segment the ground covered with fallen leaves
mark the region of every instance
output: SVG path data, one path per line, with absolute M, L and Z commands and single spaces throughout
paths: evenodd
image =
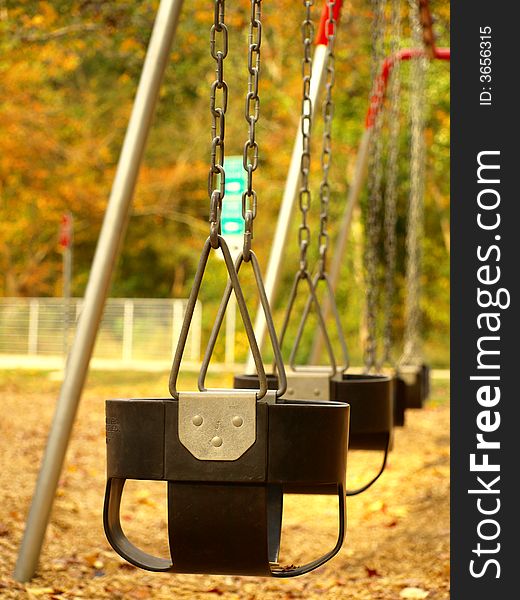
M 125 563 L 112 551 L 104 537 L 101 517 L 105 482 L 104 398 L 166 395 L 168 374 L 92 372 L 81 405 L 59 487 L 37 574 L 31 582 L 22 585 L 11 578 L 38 469 L 60 384 L 50 373 L 0 371 L 2 414 L 0 426 L 0 598 L 11 599 L 168 599 L 292 599 L 343 598 L 353 600 L 390 600 L 413 599 L 444 600 L 449 599 L 449 424 L 448 381 L 434 380 L 432 397 L 426 409 L 408 412 L 406 428 L 398 429 L 386 472 L 370 490 L 348 501 L 348 537 L 339 555 L 312 574 L 290 580 L 158 574 L 141 571 Z M 336 507 L 333 497 L 288 496 L 285 504 L 281 562 L 294 565 L 317 556 L 335 543 Z M 124 502 L 124 527 L 130 538 L 146 549 L 167 557 L 165 486 L 159 481 L 147 485 L 130 481 Z M 378 465 L 378 453 L 352 452 L 349 456 L 349 485 L 360 485 Z

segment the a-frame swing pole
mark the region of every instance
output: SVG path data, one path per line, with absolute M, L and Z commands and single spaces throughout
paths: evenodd
M 365 127 L 359 146 L 353 176 L 341 222 L 329 275 L 332 291 L 336 291 L 339 280 L 341 268 L 351 229 L 353 212 L 359 201 L 363 188 L 367 172 L 369 153 L 370 140 L 375 120 L 383 104 L 388 83 L 393 67 L 397 61 L 401 62 L 419 58 L 430 57 L 428 49 L 403 49 L 384 60 L 377 85 L 382 92 L 377 96 L 377 102 L 371 102 L 366 116 Z M 310 364 L 318 364 L 323 345 L 323 340 L 318 327 L 311 352 Z M 432 59 L 450 61 L 450 48 L 440 48 L 434 47 Z M 329 301 L 325 298 L 321 305 L 323 317 L 327 318 L 330 308 Z
M 118 164 L 100 235 L 98 241 L 76 334 L 68 357 L 65 373 L 29 513 L 14 573 L 14 579 L 24 582 L 32 578 L 36 570 L 68 444 L 87 373 L 113 270 L 124 234 L 140 165 L 158 98 L 160 88 L 178 23 L 183 0 L 161 0 L 156 17 Z
M 303 140 L 300 119 L 299 121 L 283 195 L 265 277 L 265 290 L 270 305 L 272 306 L 276 296 L 282 265 L 285 259 L 287 242 L 291 221 L 291 217 L 300 187 L 300 166 Z M 325 0 L 316 39 L 316 46 L 313 57 L 310 94 L 312 105 L 312 117 L 314 118 L 318 109 L 318 100 L 324 78 L 327 53 L 327 31 L 328 11 L 327 0 Z M 261 349 L 266 339 L 267 326 L 263 310 L 259 307 L 256 314 L 254 329 L 258 344 Z M 343 0 L 337 0 L 334 9 L 334 19 L 339 22 Z M 254 373 L 256 368 L 250 351 L 247 362 L 246 373 Z

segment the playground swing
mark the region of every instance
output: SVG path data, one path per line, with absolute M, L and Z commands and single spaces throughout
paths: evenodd
M 371 133 L 368 143 L 367 152 L 369 166 L 365 245 L 366 301 L 366 311 L 367 333 L 364 352 L 365 372 L 375 371 L 381 374 L 388 363 L 395 374 L 396 365 L 393 353 L 393 325 L 396 277 L 398 168 L 400 120 L 401 79 L 399 59 L 385 73 L 385 68 L 389 63 L 388 59 L 384 60 L 384 31 L 377 31 L 377 23 L 381 29 L 382 16 L 379 11 L 374 27 L 372 73 L 373 83 L 367 120 Z M 397 56 L 400 50 L 401 34 L 401 0 L 392 0 L 391 15 L 390 57 Z M 399 393 L 396 378 L 392 375 L 393 405 L 393 426 L 404 426 L 406 403 L 403 394 Z M 382 349 L 381 356 L 377 358 L 377 298 L 383 298 Z M 383 232 L 384 264 L 384 285 L 380 286 L 377 270 L 379 262 L 379 241 Z M 388 126 L 387 158 L 385 166 L 383 156 L 383 135 L 385 116 Z M 385 105 L 385 94 L 389 101 Z
M 345 382 L 351 382 L 350 389 L 346 388 L 345 393 L 352 395 L 351 408 L 351 433 L 349 449 L 362 449 L 384 452 L 380 468 L 368 483 L 356 490 L 351 491 L 349 495 L 359 494 L 375 483 L 382 474 L 386 466 L 388 453 L 391 449 L 393 442 L 394 412 L 393 380 L 378 369 L 372 369 L 375 365 L 375 347 L 376 341 L 375 320 L 376 268 L 377 218 L 378 189 L 376 188 L 378 180 L 376 168 L 371 168 L 370 173 L 376 175 L 368 180 L 374 184 L 370 188 L 368 203 L 368 220 L 365 238 L 365 265 L 367 276 L 365 293 L 368 335 L 364 354 L 365 366 L 362 375 L 349 375 Z M 377 71 L 382 55 L 384 43 L 385 2 L 378 0 L 374 4 L 375 11 L 372 34 L 372 78 L 373 84 L 371 97 L 372 101 L 382 92 L 377 87 Z M 380 146 L 379 121 L 375 125 L 375 129 L 370 150 L 371 167 L 375 167 L 378 159 L 377 154 Z M 354 394 L 359 389 L 366 389 L 366 397 L 359 398 Z M 399 3 L 395 2 L 394 11 L 399 19 Z M 355 422 L 356 415 L 359 421 Z
M 381 474 L 386 463 L 386 458 L 392 439 L 392 380 L 384 375 L 356 374 L 346 373 L 349 366 L 349 356 L 338 310 L 327 271 L 327 255 L 329 236 L 327 229 L 330 197 L 329 170 L 331 162 L 331 129 L 333 114 L 332 90 L 334 83 L 334 45 L 336 34 L 336 19 L 327 31 L 328 42 L 327 47 L 325 97 L 323 104 L 324 132 L 321 158 L 322 178 L 320 189 L 320 205 L 319 259 L 317 273 L 312 278 L 308 270 L 307 252 L 310 240 L 310 231 L 307 220 L 311 196 L 309 185 L 311 120 L 312 109 L 308 92 L 309 84 L 305 79 L 310 78 L 310 54 L 307 46 L 304 50 L 304 73 L 301 123 L 303 141 L 300 165 L 301 185 L 299 193 L 299 202 L 301 217 L 298 238 L 300 252 L 298 269 L 295 274 L 280 334 L 280 346 L 285 338 L 298 291 L 299 284 L 304 280 L 308 287 L 308 293 L 304 310 L 293 342 L 289 360 L 291 369 L 287 374 L 287 391 L 285 397 L 296 397 L 310 401 L 316 398 L 350 403 L 350 422 L 349 449 L 379 450 L 384 452 L 383 465 L 375 477 L 359 489 L 346 491 L 348 496 L 357 494 L 369 488 Z M 296 354 L 303 335 L 304 328 L 312 306 L 315 310 L 319 328 L 325 341 L 329 363 L 326 368 L 309 365 L 302 367 L 295 364 Z M 342 353 L 343 364 L 338 367 L 316 292 L 321 281 L 324 285 L 333 314 L 333 318 Z M 241 388 L 250 388 L 256 385 L 256 376 L 250 375 L 235 376 L 234 385 Z M 216 322 L 212 336 L 214 342 L 222 320 Z M 270 376 L 270 385 L 276 387 L 276 375 Z M 230 292 L 228 285 L 228 292 L 222 302 L 227 303 Z
M 299 165 L 300 186 L 298 194 L 301 222 L 298 229 L 299 267 L 295 274 L 280 335 L 280 346 L 282 346 L 291 314 L 300 284 L 304 281 L 308 294 L 307 303 L 315 306 L 319 327 L 326 342 L 329 365 L 324 368 L 313 367 L 305 368 L 295 365 L 295 356 L 303 330 L 304 320 L 300 323 L 299 330 L 292 348 L 289 359 L 291 369 L 287 374 L 288 385 L 285 396 L 309 401 L 330 399 L 330 380 L 337 372 L 336 358 L 321 312 L 315 289 L 315 284 L 309 271 L 307 254 L 310 242 L 311 232 L 308 223 L 308 216 L 311 200 L 311 193 L 309 186 L 311 151 L 310 145 L 311 141 L 313 106 L 311 95 L 311 79 L 313 67 L 311 52 L 314 34 L 314 25 L 311 14 L 312 1 L 303 0 L 306 13 L 302 26 L 303 55 L 302 62 L 302 92 L 300 125 L 302 144 Z M 326 0 L 321 26 L 325 23 L 325 35 L 327 42 L 326 66 L 328 95 L 330 96 L 334 81 L 333 48 L 341 3 Z M 249 389 L 258 386 L 258 375 L 243 374 L 235 377 L 234 382 L 235 387 Z M 330 146 L 330 126 L 332 118 L 332 102 L 329 96 L 328 105 L 328 127 L 325 128 L 324 137 L 328 137 Z M 214 342 L 222 323 L 222 319 L 216 319 L 210 339 Z M 277 387 L 276 368 L 267 376 L 271 387 Z M 348 352 L 343 338 L 340 338 L 345 365 L 348 366 Z M 220 306 L 227 304 L 231 292 L 229 283 Z M 330 160 L 330 147 L 325 153 L 327 162 L 326 173 Z M 322 227 L 326 224 L 327 214 L 323 214 Z M 327 181 L 322 193 L 329 193 Z M 323 196 L 322 203 L 328 202 L 328 197 Z M 339 316 L 336 311 L 336 323 L 339 323 Z
M 358 200 L 362 189 L 368 162 L 370 162 L 369 176 L 375 172 L 374 167 L 383 168 L 373 164 L 375 140 L 381 135 L 381 113 L 386 109 L 384 100 L 389 95 L 389 118 L 390 126 L 384 195 L 378 202 L 384 201 L 385 253 L 385 302 L 383 340 L 384 349 L 382 357 L 377 361 L 377 370 L 381 370 L 385 363 L 391 367 L 394 377 L 394 426 L 404 426 L 406 408 L 421 406 L 429 391 L 429 368 L 423 361 L 419 346 L 418 318 L 419 300 L 412 290 L 417 289 L 419 271 L 415 267 L 415 276 L 408 276 L 406 280 L 417 283 L 409 286 L 413 294 L 407 298 L 408 308 L 405 314 L 414 318 L 408 320 L 407 336 L 413 343 L 405 342 L 405 348 L 417 348 L 406 356 L 405 352 L 398 362 L 392 354 L 393 338 L 392 323 L 395 288 L 396 214 L 398 138 L 399 133 L 400 65 L 402 61 L 420 62 L 426 60 L 450 61 L 450 49 L 436 47 L 432 26 L 432 22 L 427 0 L 420 0 L 418 7 L 415 2 L 410 1 L 415 47 L 399 49 L 400 33 L 400 19 L 399 0 L 394 0 L 392 12 L 393 33 L 390 53 L 379 66 L 380 70 L 374 82 L 367 114 L 365 131 L 359 149 L 354 176 L 340 227 L 340 233 L 331 270 L 331 285 L 335 289 L 339 277 L 341 260 L 347 241 L 354 207 Z M 408 229 L 409 243 L 407 248 L 416 248 L 415 253 L 420 252 L 420 232 L 414 231 L 414 223 L 410 222 Z M 312 355 L 316 356 L 320 352 L 321 340 L 318 332 L 314 344 Z M 415 106 L 419 111 L 425 96 L 416 95 Z M 382 171 L 376 178 L 381 186 Z M 421 133 L 415 138 L 420 142 Z M 408 260 L 407 267 L 413 266 Z M 414 173 L 421 173 L 416 168 Z M 377 194 L 382 194 L 380 187 Z M 414 78 L 413 85 L 418 82 Z M 411 153 L 415 153 L 414 145 Z
M 215 21 L 211 31 L 211 53 L 217 64 L 217 80 L 212 84 L 211 111 L 213 116 L 211 165 L 209 180 L 210 212 L 210 234 L 204 245 L 186 311 L 170 377 L 171 398 L 107 400 L 107 463 L 108 479 L 105 499 L 104 522 L 107 538 L 117 553 L 136 566 L 153 571 L 294 577 L 313 570 L 334 556 L 341 547 L 345 532 L 345 480 L 350 406 L 340 402 L 301 401 L 284 398 L 285 371 L 257 260 L 251 246 L 253 222 L 257 212 L 257 197 L 253 187 L 253 175 L 258 163 L 258 144 L 255 138 L 255 126 L 259 116 L 258 86 L 261 40 L 261 0 L 251 0 L 248 70 L 249 80 L 246 108 L 249 136 L 244 148 L 244 166 L 248 174 L 248 188 L 243 197 L 243 214 L 245 221 L 244 247 L 234 266 L 227 244 L 220 234 L 220 213 L 224 196 L 224 147 L 227 86 L 224 77 L 224 64 L 227 51 L 227 30 L 225 22 L 225 0 L 215 0 Z M 229 278 L 226 290 L 234 291 L 256 367 L 258 385 L 255 389 L 207 390 L 204 385 L 205 364 L 199 378 L 199 392 L 177 391 L 177 379 L 193 313 L 210 253 L 219 248 L 222 252 Z M 303 566 L 280 567 L 278 561 L 284 491 L 309 490 L 319 494 L 338 494 L 338 533 L 336 545 L 323 556 Z M 140 550 L 126 538 L 120 523 L 120 504 L 126 479 L 163 480 L 168 482 L 168 527 L 171 558 L 158 558 Z M 237 273 L 243 263 L 251 263 L 274 351 L 280 389 L 269 391 L 264 367 Z M 222 94 L 222 106 L 216 107 L 217 93 Z M 216 50 L 217 33 L 223 50 Z M 312 1 L 306 0 L 305 5 L 309 14 Z M 332 12 L 333 2 L 328 2 L 328 9 Z
M 411 76 L 410 118 L 411 122 L 410 176 L 410 187 L 406 236 L 406 262 L 405 285 L 406 292 L 405 311 L 404 350 L 396 366 L 396 383 L 397 395 L 403 399 L 407 408 L 414 409 L 422 408 L 430 393 L 430 370 L 423 357 L 420 332 L 421 312 L 420 304 L 421 254 L 421 243 L 424 215 L 424 170 L 425 164 L 424 119 L 425 79 L 426 58 L 419 58 L 411 63 Z M 421 0 L 418 11 L 410 11 L 411 30 L 414 43 L 418 46 L 424 42 L 427 54 L 435 59 L 436 55 L 433 35 L 431 31 L 431 20 L 426 2 Z
M 403 394 L 399 393 L 396 376 L 396 363 L 393 351 L 394 341 L 393 320 L 395 312 L 397 236 L 398 161 L 399 151 L 401 84 L 401 63 L 397 60 L 390 74 L 389 91 L 389 101 L 387 111 L 388 134 L 387 157 L 385 168 L 385 185 L 383 198 L 384 256 L 384 298 L 383 349 L 381 358 L 378 364 L 378 369 L 382 369 L 385 364 L 389 364 L 394 374 L 393 381 L 394 405 L 394 426 L 399 427 L 404 426 L 405 420 L 406 401 Z M 392 31 L 390 51 L 390 56 L 397 56 L 400 50 L 401 36 L 401 0 L 392 0 Z
M 364 373 L 360 375 L 348 373 L 349 362 L 348 355 L 345 355 L 345 367 L 330 380 L 330 397 L 335 400 L 348 402 L 351 407 L 351 419 L 349 439 L 349 449 L 363 449 L 383 452 L 382 466 L 373 478 L 366 484 L 357 489 L 347 491 L 348 496 L 359 494 L 369 488 L 378 478 L 385 468 L 387 455 L 392 443 L 393 420 L 392 415 L 392 388 L 391 379 L 385 375 Z M 323 179 L 320 188 L 321 211 L 320 226 L 318 271 L 313 281 L 315 289 L 323 280 L 334 318 L 338 337 L 342 342 L 342 348 L 346 348 L 343 331 L 333 291 L 327 270 L 327 257 L 328 235 L 326 229 L 329 201 L 328 168 L 330 164 L 330 124 L 324 130 L 322 158 Z M 374 41 L 379 43 L 382 33 L 381 13 L 374 23 Z M 330 93 L 330 86 L 327 90 L 324 105 L 324 120 L 326 125 L 331 102 Z M 309 312 L 311 303 L 307 302 L 302 318 L 298 334 L 301 334 L 305 320 Z M 378 7 L 382 10 L 382 1 Z

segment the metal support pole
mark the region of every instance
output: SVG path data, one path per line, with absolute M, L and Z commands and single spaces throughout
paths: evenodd
M 301 120 L 298 127 L 290 164 L 279 214 L 266 273 L 265 284 L 265 289 L 268 301 L 272 305 L 274 301 L 279 281 L 282 263 L 284 259 L 285 251 L 290 224 L 290 219 L 298 193 L 300 184 L 300 167 L 302 148 Z M 318 109 L 318 98 L 324 76 L 327 51 L 326 45 L 321 44 L 316 47 L 314 52 L 310 94 L 312 102 L 312 113 L 313 119 Z M 266 337 L 267 327 L 264 312 L 260 306 L 256 315 L 254 330 L 259 348 L 262 348 Z M 249 353 L 246 369 L 247 374 L 255 372 L 254 360 L 251 353 Z
M 332 290 L 336 291 L 345 250 L 348 242 L 351 228 L 353 212 L 359 200 L 363 187 L 367 171 L 368 162 L 371 128 L 366 128 L 363 134 L 358 150 L 353 178 L 349 191 L 345 208 L 341 222 L 338 236 L 329 273 L 329 277 Z M 323 336 L 317 327 L 311 354 L 310 364 L 318 364 L 323 345 Z M 330 300 L 324 295 L 321 306 L 323 318 L 327 319 L 330 309 Z
M 35 574 L 71 432 L 87 373 L 88 367 L 119 247 L 122 241 L 139 169 L 165 69 L 181 11 L 182 0 L 161 0 L 149 45 L 134 103 L 96 251 L 85 295 L 84 306 L 70 352 L 65 374 L 29 514 L 13 578 L 19 581 L 27 581 Z
M 184 309 L 182 300 L 174 299 L 172 309 L 172 325 L 171 348 L 171 359 L 173 362 L 173 359 L 180 335 L 182 322 L 183 321 Z

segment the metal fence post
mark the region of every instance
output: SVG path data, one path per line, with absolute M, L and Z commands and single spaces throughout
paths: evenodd
M 183 301 L 175 299 L 177 300 L 173 300 L 172 315 L 172 328 L 171 351 L 171 359 L 173 360 L 180 334 L 183 318 Z
M 123 328 L 122 351 L 122 356 L 123 360 L 132 360 L 133 338 L 134 312 L 134 302 L 130 299 L 125 299 L 123 307 Z
M 29 303 L 29 314 L 28 337 L 28 354 L 37 354 L 38 350 L 38 339 L 39 317 L 39 300 L 36 298 L 32 298 Z

